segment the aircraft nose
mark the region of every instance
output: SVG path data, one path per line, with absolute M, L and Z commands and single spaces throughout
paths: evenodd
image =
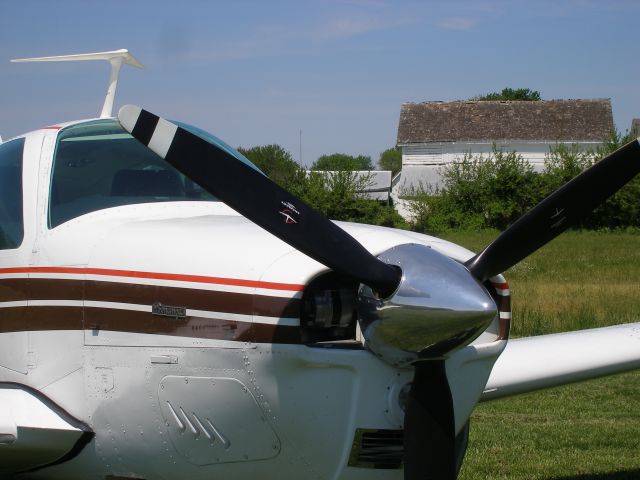
M 363 334 L 370 350 L 387 362 L 395 366 L 406 365 L 420 358 L 436 358 L 467 344 L 479 335 L 497 315 L 497 307 L 489 292 L 469 272 L 463 265 L 424 245 L 408 244 L 395 247 L 378 256 L 383 261 L 402 269 L 402 280 L 396 292 L 389 299 L 381 299 L 367 286 L 361 287 L 359 294 L 359 315 Z

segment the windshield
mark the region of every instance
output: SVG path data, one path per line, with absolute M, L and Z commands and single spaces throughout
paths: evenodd
M 115 119 L 89 121 L 65 128 L 59 133 L 56 146 L 50 190 L 49 215 L 49 227 L 53 228 L 71 219 L 87 213 L 111 207 L 142 203 L 176 201 L 217 201 L 214 197 L 128 134 Z M 218 143 L 240 160 L 256 167 L 234 150 L 214 137 L 187 125 L 180 125 L 212 143 Z

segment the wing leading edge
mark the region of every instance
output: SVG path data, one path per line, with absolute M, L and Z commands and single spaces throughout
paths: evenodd
M 40 392 L 24 385 L 0 382 L 0 478 L 23 472 L 29 472 L 62 463 L 75 457 L 94 436 L 88 425 L 76 419 Z
M 556 334 L 522 338 L 511 340 L 495 364 L 480 401 L 491 400 L 561 385 L 590 379 L 640 368 L 640 323 L 633 323 L 608 327 Z

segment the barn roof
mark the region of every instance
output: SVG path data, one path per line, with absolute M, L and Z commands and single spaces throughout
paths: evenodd
M 589 99 L 585 100 L 510 101 L 469 101 L 406 103 L 401 106 L 397 140 L 397 145 L 421 143 L 461 141 L 539 140 L 564 141 L 602 141 L 609 137 L 614 128 L 610 99 Z

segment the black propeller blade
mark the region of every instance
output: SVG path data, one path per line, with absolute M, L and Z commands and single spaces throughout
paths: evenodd
M 285 242 L 332 269 L 347 275 L 371 287 L 383 297 L 392 295 L 400 283 L 400 272 L 372 255 L 350 235 L 260 173 L 244 163 L 223 145 L 214 144 L 176 125 L 137 107 L 125 105 L 118 114 L 120 122 L 132 135 L 205 189 L 254 222 Z M 605 158 L 552 194 L 518 220 L 483 251 L 464 264 L 480 282 L 509 268 L 576 223 L 640 172 L 640 143 L 634 141 Z M 454 406 L 443 359 L 416 362 L 414 379 L 406 404 L 404 440 L 406 480 L 442 479 L 453 480 L 457 474 Z
M 120 110 L 118 116 L 120 123 L 136 138 L 206 190 L 258 225 L 312 258 L 334 270 L 350 276 L 371 287 L 383 297 L 391 296 L 401 280 L 399 271 L 377 259 L 352 237 L 339 227 L 258 172 L 241 161 L 221 146 L 215 145 L 180 127 L 138 107 L 127 105 Z
M 622 187 L 640 172 L 640 145 L 638 140 L 634 140 L 598 162 L 549 196 L 520 218 L 481 252 L 464 264 L 478 280 L 483 281 L 508 269 L 578 222 Z
M 443 360 L 416 362 L 413 383 L 406 402 L 404 426 L 404 480 L 455 480 L 457 473 L 457 463 L 455 443 L 455 423 L 452 398 Z
M 211 143 L 185 130 L 138 107 L 126 106 L 119 111 L 118 120 L 132 135 L 187 176 L 246 217 L 287 243 L 327 266 L 352 277 L 371 287 L 384 297 L 391 295 L 396 289 L 400 280 L 400 272 L 372 255 L 348 234 L 263 175 L 241 161 L 223 147 Z M 405 478 L 409 480 L 438 479 L 456 479 L 455 440 L 453 404 L 443 360 L 416 363 L 414 381 L 407 401 L 405 423 Z

